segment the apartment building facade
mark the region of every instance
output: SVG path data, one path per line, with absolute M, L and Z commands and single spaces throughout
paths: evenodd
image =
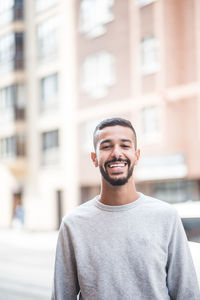
M 97 122 L 107 117 L 120 116 L 131 120 L 138 135 L 138 146 L 141 150 L 141 159 L 135 171 L 136 182 L 139 190 L 169 202 L 180 202 L 190 200 L 200 200 L 200 171 L 198 166 L 200 149 L 200 50 L 200 34 L 198 30 L 200 17 L 200 5 L 198 0 L 67 0 L 31 0 L 26 2 L 14 0 L 6 7 L 1 0 L 0 12 L 2 23 L 0 27 L 0 61 L 2 65 L 0 79 L 1 130 L 0 135 L 2 176 L 7 184 L 2 192 L 2 205 L 5 210 L 1 226 L 10 226 L 19 204 L 23 208 L 25 228 L 49 230 L 58 228 L 62 217 L 74 207 L 94 196 L 100 189 L 99 172 L 93 166 L 90 160 L 90 151 L 92 151 L 92 133 Z
M 22 1 L 16 1 L 1 1 L 0 4 L 0 86 L 0 136 L 1 158 L 1 193 L 1 222 L 7 225 L 12 217 L 13 210 L 21 196 L 21 185 L 24 180 L 26 166 L 25 151 L 25 109 L 24 88 L 25 84 L 24 61 L 24 26 L 23 19 L 24 13 Z
M 175 202 L 191 200 L 199 200 L 199 174 L 198 166 L 200 145 L 199 140 L 199 126 L 200 122 L 199 107 L 199 37 L 198 24 L 200 10 L 198 1 L 184 1 L 142 0 L 140 1 L 105 1 L 104 6 L 97 1 L 96 8 L 99 14 L 101 9 L 105 19 L 96 18 L 89 24 L 88 10 L 90 6 L 92 19 L 95 4 L 88 1 L 82 1 L 83 24 L 78 40 L 79 60 L 83 67 L 83 73 L 80 84 L 79 107 L 79 114 L 81 121 L 79 142 L 86 139 L 81 131 L 85 127 L 85 136 L 88 135 L 90 119 L 92 129 L 95 119 L 99 120 L 105 116 L 123 116 L 129 118 L 133 123 L 138 134 L 139 146 L 141 150 L 141 158 L 135 172 L 138 189 L 169 202 Z M 93 168 L 89 162 L 88 147 L 84 155 L 84 148 L 80 156 L 81 166 L 80 185 L 82 189 L 82 201 L 93 195 L 99 188 Z M 109 71 L 102 67 L 102 60 L 109 60 L 110 67 Z M 89 74 L 96 71 L 98 70 L 96 81 Z M 85 169 L 88 169 L 87 175 L 83 174 Z M 102 95 L 97 95 L 100 88 Z

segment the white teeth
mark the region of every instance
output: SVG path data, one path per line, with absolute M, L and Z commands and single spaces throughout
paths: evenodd
M 111 168 L 118 167 L 124 167 L 126 165 L 124 164 L 113 164 L 108 166 Z

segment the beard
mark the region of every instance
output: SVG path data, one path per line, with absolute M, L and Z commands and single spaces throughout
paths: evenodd
M 134 168 L 134 164 L 133 166 L 130 166 L 130 161 L 128 160 L 116 159 L 105 163 L 104 168 L 105 166 L 105 170 L 102 166 L 99 167 L 100 171 L 101 174 L 106 181 L 113 186 L 121 186 L 127 183 L 130 177 L 132 176 Z M 109 163 L 114 162 L 122 162 L 122 161 L 126 162 L 128 165 L 128 171 L 127 175 L 121 178 L 111 178 L 106 170 L 106 167 Z

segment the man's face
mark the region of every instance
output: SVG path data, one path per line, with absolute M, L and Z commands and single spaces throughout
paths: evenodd
M 105 181 L 114 186 L 120 186 L 126 184 L 131 176 L 133 172 L 134 166 L 137 162 L 139 158 L 139 150 L 135 150 L 135 142 L 133 133 L 130 128 L 117 125 L 103 128 L 97 132 L 97 140 L 96 153 L 92 153 L 92 159 L 96 167 L 99 166 L 100 171 L 102 176 Z

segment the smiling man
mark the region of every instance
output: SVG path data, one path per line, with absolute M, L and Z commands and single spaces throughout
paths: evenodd
M 92 152 L 91 157 L 97 167 L 99 163 L 101 173 L 106 182 L 107 182 L 114 186 L 119 186 L 123 185 L 128 182 L 129 179 L 132 175 L 134 166 L 133 162 L 131 165 L 131 158 L 135 157 L 135 159 L 139 159 L 139 150 L 134 151 L 135 149 L 135 136 L 133 131 L 129 128 L 116 125 L 117 126 L 102 129 L 101 132 L 95 133 L 95 138 L 94 143 L 97 154 Z M 103 159 L 105 160 L 98 163 L 98 159 L 97 155 Z M 96 141 L 98 136 L 98 142 Z
M 154 198 L 145 195 L 136 191 L 133 172 L 140 156 L 140 151 L 137 147 L 137 140 L 135 131 L 131 123 L 127 120 L 119 118 L 113 118 L 102 121 L 96 128 L 94 132 L 94 151 L 91 156 L 94 166 L 99 168 L 101 175 L 101 192 L 95 198 L 76 208 L 63 219 L 60 229 L 57 246 L 55 265 L 54 285 L 52 296 L 52 300 L 74 300 L 78 298 L 86 300 L 195 300 L 200 300 L 200 294 L 196 276 L 187 241 L 180 219 L 172 206 Z

